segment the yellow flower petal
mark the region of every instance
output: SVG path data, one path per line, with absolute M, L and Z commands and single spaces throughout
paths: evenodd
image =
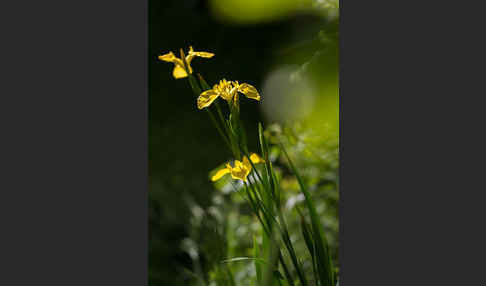
M 254 164 L 262 163 L 265 162 L 260 156 L 255 153 L 254 153 L 250 155 L 250 159 L 253 163 Z
M 211 105 L 211 104 L 219 95 L 217 92 L 211 89 L 211 90 L 204 91 L 198 98 L 197 101 L 197 105 L 199 109 L 202 109 Z
M 194 55 L 200 57 L 206 58 L 210 58 L 214 56 L 214 54 L 209 52 L 194 52 Z
M 158 56 L 158 59 L 163 61 L 170 62 L 174 62 L 175 59 L 177 59 L 173 53 L 171 52 L 168 53 L 163 55 Z
M 242 83 L 244 84 L 239 85 L 238 90 L 239 92 L 243 93 L 246 97 L 257 100 L 260 100 L 260 96 L 258 92 L 255 87 L 246 83 Z
M 211 179 L 212 181 L 216 181 L 218 180 L 226 174 L 230 173 L 230 170 L 228 168 L 224 168 L 219 170 L 218 170 L 216 174 L 214 176 L 213 175 Z
M 251 170 L 252 166 L 251 168 L 251 164 L 246 156 L 244 156 L 243 159 L 242 166 L 243 164 L 244 168 Z
M 223 90 L 223 92 L 221 92 L 221 97 L 226 100 L 226 101 L 231 102 L 231 101 L 234 97 L 235 93 L 236 94 L 235 92 L 231 92 L 231 90 Z
M 246 158 L 247 157 L 243 158 L 243 163 L 237 160 L 235 160 L 235 167 L 231 169 L 231 175 L 233 179 L 237 179 L 241 180 L 246 181 L 246 179 L 251 170 L 251 165 L 249 169 L 246 165 L 245 158 L 248 163 L 248 159 Z
M 192 46 L 189 47 L 189 52 L 187 56 L 186 55 L 186 60 L 188 64 L 190 64 L 192 60 L 195 56 L 206 58 L 210 58 L 214 56 L 214 54 L 213 53 L 205 52 L 196 52 L 194 51 Z
M 181 58 L 176 57 L 172 51 L 166 54 L 158 56 L 158 60 L 174 63 L 175 66 L 173 72 L 173 77 L 177 79 L 184 78 L 193 73 L 193 70 L 190 64 L 192 60 L 195 56 L 206 58 L 210 58 L 214 56 L 214 53 L 204 52 L 195 52 L 192 47 L 189 48 L 189 52 L 186 57 L 182 49 L 180 50 L 181 54 Z M 187 64 L 187 71 L 185 67 L 184 59 Z
M 240 180 L 247 182 L 247 178 L 250 173 L 252 169 L 249 159 L 245 156 L 241 161 L 235 159 L 233 168 L 228 162 L 225 168 L 218 170 L 215 175 L 212 176 L 211 180 L 214 181 L 218 180 L 226 174 L 230 173 L 232 178 Z M 250 157 L 250 160 L 255 163 L 260 163 L 264 161 L 257 154 L 253 153 Z
M 234 169 L 236 169 L 240 170 L 244 168 L 244 164 L 240 161 L 239 160 L 235 160 L 234 163 L 234 167 L 235 165 Z
M 184 68 L 179 65 L 176 64 L 174 68 L 173 73 L 174 78 L 178 79 L 187 77 L 188 75 Z
M 214 54 L 209 52 L 196 52 L 194 51 L 192 46 L 190 46 L 189 49 L 189 54 L 190 54 L 201 57 L 206 58 L 210 58 L 214 56 Z
M 229 100 L 231 101 L 232 100 L 234 105 L 237 106 L 238 106 L 239 101 L 239 97 L 237 92 L 236 91 L 232 93 L 230 93 L 230 95 Z

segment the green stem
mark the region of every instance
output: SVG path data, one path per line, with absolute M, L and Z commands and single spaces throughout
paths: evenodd
M 211 111 L 212 110 L 206 109 L 213 124 L 216 128 L 218 132 L 227 146 L 231 149 L 231 146 L 228 140 L 228 139 L 223 132 L 220 127 Z
M 278 211 L 278 216 L 280 221 L 280 225 L 281 225 L 283 229 L 282 236 L 283 239 L 287 248 L 287 250 L 290 256 L 298 275 L 301 282 L 304 286 L 308 285 L 308 283 L 306 279 L 299 261 L 298 260 L 294 249 L 288 232 L 288 228 L 282 213 L 280 209 Z
M 314 237 L 316 241 L 316 252 L 319 259 L 318 260 L 319 276 L 323 286 L 330 285 L 334 285 L 335 278 L 332 260 L 329 254 L 327 243 L 325 238 L 323 229 L 318 216 L 314 203 L 310 194 L 302 178 L 295 167 L 290 158 L 285 148 L 280 141 L 280 146 L 288 162 L 291 169 L 295 175 L 299 184 L 300 188 L 304 195 L 306 204 L 310 215 L 312 228 Z
M 286 277 L 289 284 L 289 285 L 293 286 L 295 285 L 293 281 L 293 279 L 288 269 L 282 256 L 280 250 L 279 253 L 279 259 L 282 266 L 284 270 L 284 273 Z

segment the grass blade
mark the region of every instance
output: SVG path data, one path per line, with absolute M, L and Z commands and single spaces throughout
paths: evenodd
M 319 280 L 318 277 L 317 267 L 316 254 L 316 249 L 312 239 L 313 236 L 311 228 L 307 224 L 303 215 L 298 208 L 296 208 L 301 218 L 301 228 L 305 242 L 312 259 L 312 265 L 315 282 L 317 284 Z
M 287 160 L 292 171 L 295 175 L 298 181 L 300 188 L 304 195 L 306 204 L 310 215 L 313 237 L 315 241 L 315 245 L 317 257 L 317 264 L 320 281 L 322 286 L 334 286 L 334 271 L 331 259 L 329 253 L 327 243 L 325 239 L 324 232 L 315 208 L 314 202 L 302 179 L 291 160 L 285 148 L 281 142 L 280 146 Z
M 263 259 L 259 258 L 251 257 L 236 257 L 234 258 L 226 259 L 220 262 L 223 263 L 239 262 L 242 261 L 252 261 L 256 263 L 264 264 L 266 263 Z
M 254 264 L 257 277 L 258 285 L 262 285 L 263 282 L 261 265 L 255 261 Z M 256 237 L 254 237 L 253 240 L 254 253 L 254 257 L 258 258 L 259 257 L 261 256 L 260 250 L 258 244 L 256 240 Z

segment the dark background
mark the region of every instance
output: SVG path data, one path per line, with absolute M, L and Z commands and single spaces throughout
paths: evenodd
M 180 248 L 181 241 L 188 233 L 190 212 L 187 205 L 187 200 L 193 200 L 203 207 L 208 205 L 214 188 L 208 178 L 208 171 L 216 167 L 218 163 L 227 160 L 230 155 L 223 144 L 206 113 L 197 109 L 196 100 L 186 79 L 173 79 L 172 74 L 173 64 L 159 61 L 156 56 L 172 51 L 178 56 L 181 47 L 186 53 L 190 44 L 197 51 L 207 51 L 216 54 L 212 59 L 194 58 L 192 65 L 195 72 L 200 72 L 211 86 L 222 78 L 249 83 L 257 87 L 261 86 L 265 75 L 277 64 L 300 62 L 294 57 L 287 57 L 282 47 L 293 47 L 295 43 L 304 42 L 303 49 L 313 49 L 312 39 L 323 25 L 322 21 L 319 17 L 305 14 L 293 15 L 277 20 L 242 25 L 224 21 L 215 17 L 206 1 L 186 0 L 174 0 L 158 1 L 150 0 L 149 5 L 149 51 L 148 55 L 149 77 L 149 255 L 149 278 L 151 285 L 174 285 L 181 282 L 181 266 L 191 268 L 190 259 Z M 242 120 L 246 126 L 255 126 L 264 117 L 258 106 L 242 99 Z M 248 138 L 256 138 L 256 128 L 248 128 Z M 257 140 L 249 140 L 250 148 L 256 150 L 256 144 Z

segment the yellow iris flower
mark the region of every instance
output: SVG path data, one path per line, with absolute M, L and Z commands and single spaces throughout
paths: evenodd
M 228 162 L 225 168 L 218 170 L 215 175 L 210 179 L 215 182 L 225 175 L 229 173 L 233 179 L 238 179 L 246 182 L 248 176 L 251 171 L 252 167 L 249 159 L 245 156 L 242 161 L 235 160 L 233 168 Z M 261 157 L 254 153 L 250 155 L 250 159 L 253 164 L 263 163 L 265 161 Z
M 173 77 L 177 79 L 184 78 L 188 76 L 188 74 L 192 74 L 193 71 L 190 65 L 194 57 L 198 57 L 209 58 L 213 57 L 215 55 L 213 53 L 205 52 L 195 52 L 190 45 L 188 55 L 184 57 L 187 64 L 188 71 L 184 68 L 184 64 L 182 59 L 184 55 L 181 48 L 181 58 L 177 58 L 172 52 L 162 55 L 158 56 L 158 59 L 164 61 L 173 63 L 175 66 L 173 72 Z
M 214 86 L 213 89 L 208 90 L 201 93 L 197 100 L 198 109 L 202 109 L 211 105 L 211 103 L 219 97 L 221 97 L 231 103 L 232 99 L 235 105 L 238 101 L 238 92 L 243 93 L 246 97 L 254 99 L 260 101 L 260 96 L 258 92 L 255 87 L 246 83 L 239 84 L 238 81 L 227 81 L 224 79 Z

